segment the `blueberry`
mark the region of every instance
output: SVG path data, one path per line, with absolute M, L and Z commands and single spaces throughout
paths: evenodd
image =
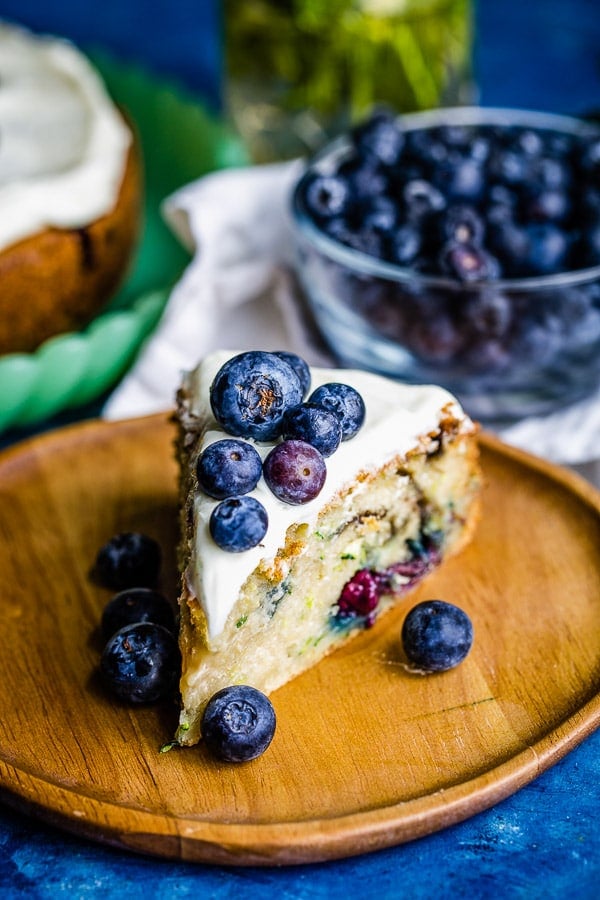
M 349 440 L 357 433 L 364 423 L 366 412 L 364 401 L 359 392 L 348 384 L 332 382 L 320 386 L 309 396 L 309 401 L 334 412 L 339 418 L 342 429 L 342 441 Z
M 587 176 L 600 182 L 600 139 L 590 140 L 583 150 L 581 157 L 580 163 L 583 170 Z
M 385 256 L 391 261 L 402 266 L 408 266 L 415 260 L 422 249 L 423 241 L 421 230 L 413 225 L 406 224 L 397 228 L 390 233 L 386 242 Z
M 406 206 L 407 214 L 410 220 L 418 220 L 428 216 L 433 213 L 438 212 L 446 207 L 446 201 L 443 194 L 432 184 L 428 181 L 423 179 L 415 179 L 406 182 L 403 189 L 403 198 Z
M 572 178 L 570 168 L 563 162 L 559 160 L 547 157 L 543 157 L 536 163 L 533 175 L 533 180 L 539 184 L 542 188 L 549 190 L 569 190 L 571 185 Z
M 103 610 L 101 621 L 101 629 L 105 642 L 120 629 L 128 625 L 140 622 L 151 622 L 164 627 L 171 632 L 175 633 L 175 617 L 172 606 L 164 595 L 149 588 L 128 588 L 112 597 Z
M 351 198 L 356 201 L 366 198 L 372 198 L 385 193 L 389 185 L 388 175 L 380 168 L 377 160 L 353 157 L 341 163 L 337 174 L 346 180 L 350 190 Z
M 371 229 L 381 233 L 386 234 L 394 228 L 398 221 L 399 210 L 396 204 L 392 199 L 379 196 L 367 205 L 362 213 L 361 223 L 361 227 L 367 229 Z
M 574 136 L 557 132 L 542 132 L 544 147 L 545 158 L 553 158 L 559 161 L 567 162 L 572 153 L 577 151 Z
M 148 622 L 138 622 L 124 627 L 118 631 L 108 640 L 101 657 L 100 672 L 105 686 L 122 700 L 132 703 L 150 703 L 166 697 L 176 686 L 180 671 L 180 657 L 176 639 L 172 633 L 160 625 Z
M 306 361 L 297 354 L 289 351 L 275 351 L 275 355 L 289 364 L 295 372 L 299 379 L 301 386 L 303 397 L 307 395 L 310 389 L 311 383 L 311 375 L 310 368 Z
M 248 685 L 236 685 L 221 689 L 210 698 L 202 717 L 201 734 L 208 749 L 217 759 L 229 762 L 244 762 L 252 760 L 264 753 L 273 739 L 276 727 L 276 717 L 274 709 L 270 701 L 263 693 Z
M 489 189 L 485 206 L 483 210 L 485 221 L 489 224 L 502 226 L 507 223 L 512 223 L 516 212 L 518 200 L 518 195 L 508 187 L 500 184 L 493 184 Z
M 439 600 L 432 600 L 419 603 L 408 613 L 404 621 L 401 635 L 404 651 L 412 666 L 426 672 L 441 672 L 455 667 L 466 657 L 472 645 L 473 631 L 471 620 L 466 613 L 455 605 Z
M 512 147 L 517 153 L 521 153 L 528 157 L 539 157 L 542 153 L 544 149 L 544 143 L 540 134 L 536 131 L 532 129 L 518 129 L 512 142 Z
M 383 255 L 384 240 L 381 234 L 375 230 L 361 227 L 358 230 L 350 232 L 346 237 L 345 243 L 353 249 L 371 256 L 382 257 Z
M 485 375 L 491 372 L 498 372 L 507 369 L 511 363 L 511 357 L 507 347 L 501 339 L 484 335 L 477 335 L 474 341 L 465 348 L 462 358 L 466 360 L 471 367 Z
M 300 380 L 293 368 L 276 354 L 259 351 L 247 351 L 232 358 L 223 365 L 215 377 L 210 389 L 210 401 L 215 418 L 227 432 L 235 436 L 250 437 L 260 441 L 268 441 L 279 437 L 283 416 L 287 408 L 301 402 L 303 394 Z
M 137 532 L 123 532 L 112 537 L 98 552 L 94 572 L 104 586 L 116 590 L 120 590 L 131 587 L 153 587 L 157 584 L 161 563 L 161 552 L 158 543 L 147 535 Z
M 503 270 L 508 277 L 518 277 L 526 274 L 530 249 L 530 240 L 525 228 L 508 219 L 503 223 L 495 222 L 488 229 L 488 239 L 490 248 L 501 262 Z
M 426 316 L 415 319 L 410 328 L 407 337 L 407 342 L 414 353 L 431 363 L 442 364 L 451 361 L 460 351 L 463 344 L 463 339 L 459 330 L 450 316 L 444 312 L 438 312 L 435 317 Z
M 351 134 L 351 138 L 360 156 L 367 159 L 373 158 L 385 165 L 391 167 L 398 163 L 404 146 L 404 135 L 394 118 L 388 112 L 378 111 L 365 122 L 355 127 Z
M 411 160 L 420 164 L 422 173 L 434 170 L 437 165 L 447 159 L 449 150 L 441 129 L 416 129 L 406 133 L 405 142 L 405 154 Z
M 265 459 L 263 466 L 265 481 L 274 495 L 284 502 L 295 505 L 309 502 L 319 494 L 325 482 L 326 476 L 326 465 L 322 454 L 314 447 L 305 441 L 290 439 L 276 445 L 269 453 Z
M 443 242 L 453 241 L 464 243 L 480 244 L 484 236 L 484 224 L 479 214 L 472 206 L 459 204 L 449 207 L 441 217 L 439 225 L 440 235 Z
M 455 241 L 449 243 L 442 249 L 441 262 L 442 270 L 451 276 L 465 282 L 486 281 L 498 278 L 500 274 L 499 262 L 493 256 L 474 244 Z
M 537 369 L 542 366 L 551 364 L 563 348 L 564 338 L 562 326 L 559 319 L 554 317 L 548 317 L 543 321 L 537 322 L 525 317 L 519 321 L 519 329 L 511 341 L 511 348 L 514 361 L 528 368 L 533 367 Z
M 459 150 L 464 151 L 468 150 L 470 144 L 473 136 L 473 129 L 468 126 L 447 124 L 431 129 L 430 133 L 435 134 L 446 146 L 454 151 Z
M 217 499 L 246 494 L 255 488 L 262 474 L 262 460 L 255 448 L 247 442 L 234 439 L 222 439 L 211 444 L 202 452 L 197 462 L 197 473 L 199 485 L 206 494 Z
M 525 220 L 533 222 L 561 222 L 566 218 L 570 211 L 570 202 L 568 196 L 565 191 L 556 189 L 538 189 L 526 202 L 523 214 Z
M 453 201 L 476 201 L 481 197 L 485 182 L 484 171 L 481 163 L 472 158 L 452 155 L 436 170 L 436 184 L 443 192 L 445 196 Z
M 506 334 L 510 327 L 512 321 L 513 313 L 511 302 L 507 296 L 499 292 L 487 289 L 480 291 L 466 299 L 465 306 L 465 316 L 470 327 L 479 333 L 491 337 L 501 337 Z
M 491 154 L 489 162 L 489 172 L 492 178 L 505 185 L 514 186 L 520 186 L 528 182 L 531 178 L 532 162 L 526 157 L 518 152 L 501 148 L 496 148 Z
M 310 212 L 318 219 L 328 219 L 343 213 L 349 204 L 350 194 L 347 182 L 341 177 L 334 175 L 323 175 L 317 174 L 308 178 L 305 188 L 305 201 Z
M 288 410 L 284 416 L 283 435 L 284 439 L 295 439 L 307 442 L 317 449 L 325 457 L 330 457 L 337 449 L 342 439 L 342 430 L 338 416 L 333 412 L 313 403 L 303 403 Z
M 558 273 L 564 268 L 569 250 L 569 243 L 565 232 L 552 224 L 531 225 L 526 228 L 529 241 L 529 251 L 526 263 L 527 267 L 527 273 L 533 275 L 542 275 Z
M 229 552 L 243 552 L 252 548 L 260 543 L 266 534 L 268 525 L 268 517 L 264 506 L 254 497 L 246 496 L 228 498 L 222 501 L 213 509 L 209 521 L 210 534 L 217 545 L 222 549 Z
M 322 225 L 323 231 L 334 240 L 346 245 L 350 246 L 354 238 L 355 228 L 343 217 L 338 217 L 330 220 Z

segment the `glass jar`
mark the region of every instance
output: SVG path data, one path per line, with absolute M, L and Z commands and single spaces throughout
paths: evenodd
M 327 140 L 382 103 L 401 113 L 473 101 L 471 73 L 472 30 L 472 0 L 224 0 L 225 57 L 224 104 L 229 117 L 256 163 L 315 153 Z

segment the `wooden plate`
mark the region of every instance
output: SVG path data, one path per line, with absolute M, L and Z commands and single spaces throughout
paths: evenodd
M 481 442 L 486 480 L 483 517 L 472 545 L 428 580 L 398 609 L 324 662 L 274 694 L 279 729 L 266 755 L 240 767 L 212 761 L 202 747 L 159 754 L 159 748 L 172 734 L 177 710 L 118 706 L 97 685 L 96 669 L 100 650 L 96 628 L 108 593 L 92 583 L 88 573 L 100 545 L 118 530 L 138 529 L 157 537 L 165 550 L 164 587 L 171 595 L 175 592 L 176 484 L 171 425 L 161 416 L 114 424 L 93 422 L 43 436 L 0 455 L 0 609 L 4 628 L 0 664 L 0 783 L 5 801 L 73 831 L 121 847 L 172 858 L 238 864 L 291 864 L 343 857 L 401 843 L 463 819 L 491 805 L 530 781 L 596 728 L 600 718 L 600 496 L 590 486 L 569 473 L 483 437 Z M 473 618 L 476 641 L 469 657 L 454 671 L 428 677 L 409 675 L 402 666 L 398 633 L 408 606 L 425 597 L 440 597 L 460 604 Z

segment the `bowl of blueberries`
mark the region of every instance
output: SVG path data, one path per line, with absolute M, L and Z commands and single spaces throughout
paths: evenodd
M 508 422 L 532 415 L 545 415 L 591 394 L 600 384 L 600 127 L 579 119 L 527 111 L 465 107 L 397 116 L 382 109 L 330 144 L 310 161 L 296 184 L 292 199 L 297 273 L 318 327 L 340 365 L 372 370 L 411 383 L 439 383 L 457 395 L 470 414 L 485 422 Z

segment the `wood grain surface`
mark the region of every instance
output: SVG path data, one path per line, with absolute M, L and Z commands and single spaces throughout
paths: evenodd
M 110 594 L 95 584 L 89 575 L 98 548 L 118 530 L 142 530 L 159 540 L 164 550 L 163 589 L 175 597 L 176 485 L 172 426 L 163 416 L 116 423 L 92 422 L 42 436 L 0 454 L 0 609 L 4 628 L 0 663 L 0 787 L 4 801 L 76 833 L 136 851 L 180 859 L 244 865 L 289 864 L 339 858 L 397 844 L 455 823 L 499 801 L 538 775 L 598 726 L 600 719 L 600 495 L 585 482 L 566 471 L 509 448 L 484 435 L 481 442 L 485 480 L 483 515 L 472 545 L 460 556 L 447 562 L 394 611 L 347 646 L 272 695 L 278 718 L 277 734 L 265 756 L 238 767 L 213 761 L 202 746 L 160 754 L 159 747 L 171 737 L 177 716 L 176 708 L 127 708 L 105 695 L 97 681 L 99 615 Z M 433 676 L 413 676 L 405 670 L 398 634 L 406 611 L 419 600 L 435 596 L 461 605 L 472 617 L 476 637 L 470 655 L 456 670 Z

